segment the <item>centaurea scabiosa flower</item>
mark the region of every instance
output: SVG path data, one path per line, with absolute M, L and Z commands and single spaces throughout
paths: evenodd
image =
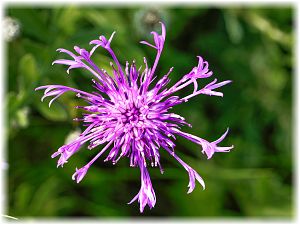
M 68 65 L 67 74 L 73 68 L 83 68 L 89 71 L 94 77 L 92 81 L 95 91 L 91 93 L 61 85 L 47 85 L 36 88 L 36 90 L 46 89 L 42 98 L 51 97 L 49 108 L 53 101 L 66 92 L 73 92 L 89 104 L 85 106 L 76 106 L 88 112 L 80 119 L 87 128 L 73 141 L 60 147 L 52 156 L 52 158 L 59 156 L 58 166 L 63 166 L 72 155 L 76 153 L 83 144 L 89 142 L 88 149 L 96 151 L 96 147 L 103 145 L 102 150 L 97 152 L 92 160 L 73 174 L 72 179 L 80 182 L 87 173 L 91 165 L 102 155 L 106 153 L 105 161 L 111 161 L 114 165 L 123 157 L 127 157 L 131 167 L 139 167 L 141 174 L 141 188 L 137 195 L 128 204 L 137 200 L 140 204 L 140 212 L 143 212 L 145 206 L 154 207 L 156 202 L 156 196 L 153 188 L 148 170 L 149 166 L 156 167 L 163 173 L 163 169 L 160 160 L 160 151 L 166 151 L 182 165 L 189 175 L 188 193 L 192 192 L 195 187 L 196 180 L 205 188 L 204 182 L 198 173 L 180 158 L 176 154 L 174 149 L 175 145 L 174 141 L 176 135 L 181 136 L 199 145 L 202 149 L 202 153 L 206 155 L 209 160 L 216 152 L 227 152 L 234 147 L 220 147 L 219 144 L 227 134 L 228 130 L 216 141 L 211 142 L 191 134 L 181 131 L 181 126 L 186 125 L 191 126 L 179 115 L 169 111 L 174 106 L 186 102 L 193 97 L 201 94 L 208 95 L 223 96 L 223 94 L 215 89 L 232 82 L 228 80 L 218 83 L 216 79 L 202 88 L 198 88 L 198 81 L 211 77 L 214 73 L 209 70 L 207 61 L 198 55 L 198 65 L 172 86 L 167 88 L 173 68 L 154 84 L 150 86 L 155 80 L 157 73 L 156 69 L 163 49 L 166 35 L 165 25 L 161 23 L 162 34 L 151 32 L 154 38 L 153 45 L 145 41 L 140 42 L 156 50 L 156 57 L 151 68 L 144 57 L 145 66 L 143 70 L 137 68 L 134 62 L 130 65 L 127 61 L 124 70 L 111 47 L 111 42 L 115 32 L 107 39 L 101 35 L 98 40 L 93 40 L 89 43 L 94 46 L 91 51 L 75 46 L 74 49 L 76 53 L 63 49 L 57 50 L 67 54 L 73 59 L 59 59 L 52 63 Z M 102 47 L 109 52 L 115 63 L 111 63 L 113 74 L 109 75 L 105 70 L 98 68 L 91 58 L 94 52 L 98 47 Z M 192 84 L 194 88 L 192 93 L 184 97 L 173 95 L 178 91 L 183 89 Z

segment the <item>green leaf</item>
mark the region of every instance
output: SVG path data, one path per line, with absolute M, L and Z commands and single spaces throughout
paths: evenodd
M 6 99 L 6 104 L 5 104 L 8 109 L 8 114 L 9 118 L 15 113 L 16 109 L 17 108 L 19 103 L 18 102 L 18 97 L 16 93 L 14 92 L 9 92 L 7 95 L 5 101 Z
M 48 213 L 50 207 L 42 207 L 45 205 L 51 202 L 51 200 L 53 201 L 56 196 L 58 188 L 57 187 L 58 185 L 57 180 L 55 177 L 51 177 L 39 186 L 40 187 L 36 190 L 31 203 L 32 207 L 31 206 L 32 214 L 36 215 L 47 214 L 47 211 Z
M 37 109 L 43 116 L 49 120 L 54 121 L 65 121 L 68 117 L 68 115 L 66 109 L 58 102 L 54 102 L 49 109 L 49 105 L 44 102 L 43 103 L 39 102 L 35 102 L 35 105 Z
M 30 92 L 32 91 L 38 80 L 40 76 L 37 66 L 36 61 L 33 55 L 31 54 L 25 54 L 21 59 L 19 65 L 19 82 L 20 90 L 26 90 Z
M 85 15 L 88 20 L 96 27 L 99 27 L 99 31 L 106 32 L 111 32 L 116 29 L 119 34 L 125 34 L 128 30 L 128 24 L 124 17 L 122 17 L 120 13 L 117 12 L 113 9 L 97 10 L 93 9 L 89 9 L 85 11 Z M 112 27 L 111 24 L 115 24 Z
M 59 28 L 67 34 L 71 34 L 75 32 L 76 30 L 77 25 L 77 21 L 80 17 L 82 15 L 80 11 L 77 7 L 73 6 L 65 8 L 64 8 L 58 17 L 57 24 L 58 28 Z
M 27 183 L 23 183 L 18 187 L 16 191 L 15 202 L 15 207 L 16 215 L 20 215 L 17 213 L 24 212 L 25 210 L 28 206 L 31 198 L 31 194 L 32 190 L 29 184 Z
M 24 107 L 20 109 L 19 109 L 16 114 L 17 124 L 21 127 L 27 127 L 29 123 L 28 118 L 29 109 L 28 107 Z

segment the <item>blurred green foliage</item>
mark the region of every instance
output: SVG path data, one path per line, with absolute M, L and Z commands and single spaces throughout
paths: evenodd
M 6 130 L 8 146 L 8 171 L 7 181 L 8 199 L 7 214 L 16 217 L 79 217 L 160 216 L 183 217 L 235 217 L 292 218 L 294 214 L 293 200 L 292 125 L 292 86 L 294 33 L 293 26 L 294 10 L 290 7 L 227 7 L 223 8 L 192 6 L 188 7 L 152 8 L 135 7 L 127 8 L 73 6 L 46 8 L 30 8 L 7 5 L 6 14 L 20 22 L 19 36 L 7 43 L 7 57 Z M 199 96 L 173 109 L 186 118 L 194 127 L 183 129 L 211 141 L 219 137 L 229 126 L 231 130 L 223 146 L 234 144 L 235 148 L 228 154 L 218 153 L 209 161 L 201 154 L 200 147 L 181 138 L 176 141 L 178 154 L 195 168 L 204 179 L 207 187 L 204 192 L 198 183 L 193 193 L 187 195 L 188 176 L 182 167 L 162 151 L 162 163 L 166 171 L 162 176 L 156 168 L 150 170 L 157 197 L 157 205 L 151 211 L 146 207 L 144 214 L 140 215 L 137 202 L 127 205 L 140 188 L 139 169 L 129 167 L 126 158 L 115 166 L 100 160 L 91 168 L 83 181 L 78 185 L 70 178 L 76 167 L 84 166 L 92 154 L 84 149 L 72 157 L 63 169 L 56 169 L 56 161 L 50 158 L 51 154 L 64 143 L 67 136 L 81 126 L 71 119 L 82 113 L 73 108 L 80 101 L 71 94 L 66 94 L 57 100 L 49 110 L 47 102 L 40 103 L 41 92 L 33 92 L 36 86 L 50 84 L 62 84 L 91 91 L 91 76 L 85 71 L 78 69 L 67 75 L 64 66 L 59 65 L 51 66 L 51 62 L 60 57 L 55 50 L 61 47 L 71 50 L 75 44 L 90 49 L 88 42 L 102 34 L 108 37 L 115 29 L 117 33 L 112 44 L 121 62 L 136 60 L 138 65 L 142 65 L 144 55 L 152 63 L 156 52 L 140 44 L 138 41 L 152 38 L 149 33 L 159 19 L 167 23 L 167 38 L 157 75 L 162 76 L 174 65 L 174 70 L 171 76 L 173 83 L 197 65 L 197 55 L 201 55 L 210 63 L 210 67 L 219 80 L 233 80 L 232 84 L 222 88 L 224 98 Z M 104 50 L 98 50 L 94 58 L 99 65 L 109 71 L 110 59 Z

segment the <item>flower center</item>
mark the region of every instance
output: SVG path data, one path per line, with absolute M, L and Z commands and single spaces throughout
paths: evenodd
M 134 106 L 133 107 L 129 109 L 123 114 L 126 118 L 126 122 L 124 123 L 133 123 L 131 122 L 135 123 L 139 122 L 140 114 L 140 113 L 139 109 Z

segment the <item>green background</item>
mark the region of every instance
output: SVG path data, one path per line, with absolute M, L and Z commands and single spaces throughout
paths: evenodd
M 6 5 L 6 15 L 18 20 L 21 28 L 19 35 L 7 43 L 6 61 L 7 87 L 5 99 L 6 116 L 7 164 L 7 214 L 18 218 L 27 217 L 51 218 L 56 217 L 124 217 L 133 216 L 144 217 L 245 218 L 280 218 L 291 219 L 293 215 L 293 191 L 292 100 L 293 63 L 294 9 L 290 6 L 225 7 L 181 6 L 148 8 L 144 7 L 72 6 L 45 8 Z M 155 56 L 154 50 L 137 42 L 151 39 L 150 31 L 157 28 L 156 24 L 160 20 L 165 21 L 167 28 L 166 44 L 156 73 L 161 78 L 173 65 L 172 84 L 198 64 L 196 56 L 200 55 L 210 63 L 210 68 L 219 80 L 233 80 L 232 84 L 220 88 L 225 97 L 197 96 L 185 104 L 176 107 L 172 110 L 182 115 L 194 128 L 185 127 L 183 130 L 211 141 L 215 140 L 230 126 L 229 136 L 222 142 L 224 146 L 235 145 L 231 153 L 219 153 L 209 160 L 202 154 L 199 146 L 181 138 L 176 139 L 176 152 L 202 176 L 206 184 L 206 191 L 198 184 L 191 194 L 187 194 L 188 175 L 184 169 L 165 152 L 161 150 L 162 162 L 165 172 L 162 176 L 157 168 L 149 169 L 157 199 L 156 207 L 150 211 L 147 205 L 143 214 L 139 214 L 139 204 L 126 205 L 140 189 L 140 176 L 138 168 L 130 168 L 127 157 L 114 166 L 98 159 L 81 183 L 77 184 L 70 178 L 76 167 L 81 168 L 94 155 L 84 147 L 62 168 L 56 169 L 56 160 L 49 157 L 65 142 L 67 135 L 83 127 L 71 119 L 80 116 L 81 112 L 73 108 L 80 103 L 72 94 L 65 94 L 48 109 L 48 101 L 41 103 L 42 91 L 35 92 L 34 88 L 41 85 L 60 84 L 91 91 L 91 75 L 81 69 L 75 69 L 67 76 L 65 66 L 59 65 L 51 66 L 51 62 L 66 55 L 59 55 L 55 50 L 59 48 L 72 49 L 74 45 L 91 49 L 87 43 L 102 34 L 108 38 L 113 31 L 117 32 L 111 45 L 121 62 L 136 60 L 138 65 L 142 65 L 144 55 L 152 63 Z M 99 66 L 109 71 L 110 59 L 104 50 L 99 48 L 93 57 Z M 192 87 L 177 93 L 182 97 L 192 91 Z M 213 79 L 201 80 L 200 85 L 205 85 Z

